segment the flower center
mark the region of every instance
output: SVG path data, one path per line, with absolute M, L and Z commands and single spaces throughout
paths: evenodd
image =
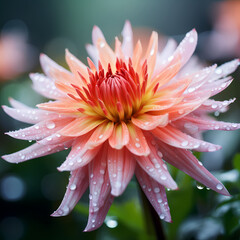
M 89 79 L 90 81 L 87 85 L 87 87 L 80 88 L 76 86 L 74 86 L 78 94 L 84 102 L 90 105 L 92 111 L 96 112 L 101 117 L 105 117 L 112 121 L 117 122 L 122 121 L 126 121 L 130 120 L 132 115 L 136 114 L 142 106 L 142 95 L 145 93 L 147 81 L 147 70 L 146 65 L 143 64 L 143 68 L 142 72 L 139 76 L 134 70 L 130 59 L 127 67 L 123 61 L 117 59 L 116 64 L 116 70 L 114 74 L 109 63 L 107 73 L 104 73 L 104 70 L 99 62 L 99 70 L 94 74 L 89 70 Z

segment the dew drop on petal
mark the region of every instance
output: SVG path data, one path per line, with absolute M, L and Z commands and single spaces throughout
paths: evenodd
M 139 148 L 142 146 L 138 143 L 135 143 L 135 145 L 138 149 Z
M 76 188 L 76 184 L 72 184 L 70 187 L 70 190 L 75 190 Z
M 157 186 L 155 189 L 154 187 L 154 192 L 157 193 L 161 192 L 160 191 L 160 190 Z
M 48 129 L 54 129 L 55 127 L 55 123 L 51 121 L 49 121 L 46 125 Z
M 197 182 L 196 185 L 199 190 L 201 190 L 205 187 L 203 185 Z
M 180 144 L 185 147 L 186 146 L 188 145 L 188 141 L 184 141 Z
M 163 174 L 160 178 L 163 180 L 166 180 L 168 178 L 164 175 Z
M 223 188 L 222 184 L 218 183 L 216 186 L 216 187 L 218 190 L 222 190 Z
M 104 136 L 102 134 L 98 137 L 100 139 Z
M 160 220 L 161 218 L 162 220 L 165 218 L 164 214 L 161 214 L 160 216 Z

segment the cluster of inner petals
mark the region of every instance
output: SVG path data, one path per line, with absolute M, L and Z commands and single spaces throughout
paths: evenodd
M 142 100 L 146 90 L 148 76 L 147 71 L 147 65 L 146 60 L 143 64 L 140 76 L 133 68 L 131 59 L 129 57 L 128 65 L 120 59 L 116 59 L 116 69 L 113 73 L 110 63 L 108 66 L 108 70 L 105 72 L 100 62 L 98 71 L 93 72 L 88 70 L 89 78 L 88 82 L 79 72 L 79 74 L 82 80 L 87 84 L 83 87 L 72 85 L 80 98 L 78 98 L 70 93 L 69 96 L 75 100 L 80 102 L 82 101 L 91 106 L 91 109 L 101 118 L 106 118 L 114 122 L 124 121 L 126 122 L 130 120 L 132 116 L 137 115 L 141 109 L 143 104 Z M 84 108 L 79 108 L 77 111 L 84 112 Z

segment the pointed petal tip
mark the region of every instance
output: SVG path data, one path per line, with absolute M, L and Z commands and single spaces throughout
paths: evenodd
M 122 193 L 121 189 L 119 188 L 113 188 L 111 191 L 111 195 L 115 196 L 116 197 L 120 196 Z

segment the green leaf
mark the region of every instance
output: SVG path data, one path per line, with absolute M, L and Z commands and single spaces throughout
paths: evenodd
M 239 172 L 240 170 L 240 153 L 238 153 L 234 156 L 233 161 L 234 168 L 238 170 Z

